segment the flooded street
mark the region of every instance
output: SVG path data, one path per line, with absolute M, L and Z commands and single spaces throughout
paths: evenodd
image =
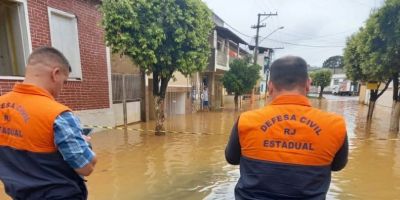
M 224 156 L 224 149 L 228 139 L 231 127 L 239 114 L 230 109 L 226 109 L 222 112 L 204 112 L 183 116 L 177 116 L 167 119 L 166 129 L 179 131 L 206 132 L 210 134 L 187 134 L 167 133 L 165 137 L 156 136 L 152 133 L 130 131 L 110 130 L 98 132 L 93 135 L 93 145 L 99 159 L 95 173 L 88 178 L 89 199 L 94 200 L 171 199 L 233 199 L 233 190 L 239 175 L 239 167 L 226 164 Z M 343 171 L 333 174 L 331 186 L 327 199 L 386 199 L 400 199 L 400 141 L 395 140 L 396 136 L 388 133 L 390 108 L 379 107 L 375 110 L 371 133 L 366 133 L 365 126 L 367 107 L 358 104 L 356 97 L 341 97 L 327 96 L 327 100 L 320 101 L 312 100 L 313 106 L 345 115 L 350 143 L 350 156 L 348 165 Z M 154 125 L 150 123 L 133 124 L 131 128 L 151 129 Z M 0 194 L 0 199 L 5 199 L 3 189 Z

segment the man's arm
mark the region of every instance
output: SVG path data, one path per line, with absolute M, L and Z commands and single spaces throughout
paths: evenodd
M 348 160 L 348 141 L 347 134 L 346 134 L 342 147 L 339 149 L 335 156 L 331 165 L 331 170 L 334 171 L 339 171 L 343 169 L 346 165 Z
M 240 164 L 241 150 L 239 139 L 238 126 L 238 120 L 234 125 L 231 131 L 231 134 L 227 145 L 225 151 L 225 157 L 227 162 L 233 165 L 237 165 Z
M 90 148 L 86 140 L 82 134 L 82 128 L 81 130 L 79 119 L 72 114 L 72 112 L 62 112 L 56 119 L 53 126 L 54 130 L 54 141 L 56 146 L 66 162 L 80 175 L 85 176 L 89 176 L 93 171 L 97 161 L 96 157 L 94 153 Z

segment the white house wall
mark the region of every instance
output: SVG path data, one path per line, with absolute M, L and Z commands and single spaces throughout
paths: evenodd
M 138 122 L 141 120 L 140 117 L 140 102 L 138 101 L 136 102 L 128 102 L 127 105 L 127 122 L 130 123 Z M 123 125 L 123 104 L 121 103 L 117 104 L 113 104 L 113 112 L 115 120 L 115 124 L 118 126 L 119 125 Z

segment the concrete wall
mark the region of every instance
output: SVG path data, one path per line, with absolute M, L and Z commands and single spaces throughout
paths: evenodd
M 366 95 L 367 90 L 365 85 L 361 85 L 360 90 L 359 97 L 359 101 L 360 103 L 364 103 L 365 104 L 367 102 L 366 99 L 367 96 Z
M 184 92 L 169 92 L 166 97 L 165 106 L 165 113 L 170 116 L 173 115 L 186 114 L 186 103 L 191 103 L 189 102 L 190 101 L 186 102 L 186 93 Z
M 80 119 L 82 125 L 87 125 L 92 126 L 90 125 L 105 126 L 115 126 L 115 124 L 114 113 L 112 109 L 92 109 L 94 110 L 89 110 L 75 111 L 74 114 L 76 114 Z
M 386 107 L 392 107 L 393 99 L 392 100 L 393 87 L 391 83 L 388 88 L 379 98 L 376 103 L 376 105 L 378 105 Z M 366 86 L 362 85 L 360 89 L 359 102 L 361 103 L 368 104 L 369 102 L 370 90 L 366 89 Z M 381 90 L 382 88 L 384 86 L 381 86 Z
M 139 122 L 140 120 L 140 102 L 138 101 L 136 102 L 128 102 L 127 105 L 127 122 L 130 123 Z M 123 107 L 122 103 L 118 104 L 114 104 L 112 105 L 115 122 L 116 125 L 123 125 Z
M 123 108 L 122 103 L 118 104 L 113 104 L 111 109 L 98 109 L 90 110 L 76 111 L 74 112 L 80 119 L 82 125 L 95 126 L 114 126 L 123 125 Z M 127 109 L 128 123 L 140 122 L 140 102 L 128 102 L 127 105 Z
M 191 83 L 188 78 L 187 78 L 182 74 L 179 72 L 175 72 L 174 75 L 176 79 L 175 81 L 171 79 L 168 85 L 168 87 L 180 86 L 189 87 L 191 86 Z

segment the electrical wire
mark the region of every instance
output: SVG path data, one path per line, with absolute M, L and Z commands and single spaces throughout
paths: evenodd
M 238 33 L 246 37 L 253 38 L 255 38 L 253 36 L 249 36 L 249 35 L 243 33 L 232 26 L 226 22 L 224 20 L 224 24 L 225 24 L 233 30 Z
M 282 41 L 266 38 L 268 40 L 275 42 L 277 42 L 290 45 L 297 46 L 309 47 L 316 48 L 343 48 L 346 46 L 332 45 L 315 45 L 303 44 L 299 44 L 290 42 Z
M 351 2 L 364 6 L 369 8 L 373 8 L 373 6 L 365 3 L 363 2 L 361 2 L 357 0 L 352 0 L 348 1 Z

